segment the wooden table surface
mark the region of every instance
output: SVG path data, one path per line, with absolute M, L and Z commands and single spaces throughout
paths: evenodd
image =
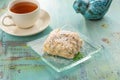
M 120 80 L 120 21 L 119 23 L 120 15 L 120 0 L 113 0 L 109 10 L 102 20 L 95 21 L 91 21 L 84 19 L 84 17 L 80 14 L 75 13 L 75 12 L 72 6 L 74 1 L 75 0 L 39 0 L 42 9 L 46 10 L 49 14 L 51 18 L 51 22 L 48 28 L 46 29 L 42 32 L 36 35 L 25 37 L 19 37 L 10 35 L 4 32 L 0 29 L 0 80 Z M 103 50 L 89 60 L 69 70 L 59 73 L 55 71 L 52 69 L 41 60 L 40 56 L 37 55 L 37 53 L 27 46 L 27 42 L 35 40 L 40 38 L 44 35 L 46 35 L 55 28 L 66 24 L 69 24 L 76 27 L 79 31 L 85 35 L 91 40 L 96 43 L 103 46 Z M 0 16 L 5 13 L 6 13 L 6 7 L 8 3 L 11 0 L 0 0 Z

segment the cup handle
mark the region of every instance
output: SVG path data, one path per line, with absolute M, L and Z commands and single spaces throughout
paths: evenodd
M 2 24 L 5 26 L 16 26 L 14 23 L 10 24 L 6 24 L 5 21 L 6 18 L 12 19 L 12 16 L 8 15 L 4 16 L 2 20 Z

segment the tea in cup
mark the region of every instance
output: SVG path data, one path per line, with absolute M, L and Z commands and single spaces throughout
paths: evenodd
M 7 15 L 3 17 L 2 22 L 3 25 L 7 27 L 8 26 L 16 26 L 20 28 L 25 28 L 23 29 L 32 27 L 39 18 L 40 12 L 40 5 L 38 1 L 36 0 L 16 0 L 12 1 L 10 4 L 9 2 L 8 9 L 8 14 Z M 5 19 L 8 18 L 10 18 L 13 22 L 13 24 L 9 24 L 5 23 Z

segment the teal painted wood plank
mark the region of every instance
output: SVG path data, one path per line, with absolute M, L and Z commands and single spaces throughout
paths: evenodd
M 39 56 L 38 57 L 36 53 L 35 55 L 35 52 L 31 50 L 32 49 L 28 47 L 24 44 L 26 43 L 22 43 L 18 42 L 19 43 L 11 42 L 7 42 L 6 47 L 7 47 L 6 49 L 6 53 L 3 57 L 2 55 L 3 58 L 0 59 L 0 65 L 0 69 L 2 69 L 1 67 L 6 68 L 4 69 L 8 71 L 1 71 L 3 72 L 5 76 L 1 79 L 5 79 L 4 78 L 7 80 L 19 80 L 25 78 L 22 76 L 26 76 L 26 78 L 28 78 L 30 80 L 34 79 L 29 76 L 34 74 L 36 76 L 36 80 L 42 79 L 41 78 L 42 76 L 44 80 L 45 78 L 45 80 L 49 78 L 50 77 L 46 77 L 44 76 L 48 74 L 46 70 L 47 66 L 42 63 L 41 64 L 41 60 Z M 7 76 L 8 79 L 6 79 L 6 76 Z M 38 74 L 38 75 L 37 76 L 36 73 Z M 41 73 L 39 74 L 37 73 Z
M 2 39 L 2 31 L 0 29 L 0 42 Z
M 3 56 L 4 54 L 2 43 L 0 40 L 0 56 Z

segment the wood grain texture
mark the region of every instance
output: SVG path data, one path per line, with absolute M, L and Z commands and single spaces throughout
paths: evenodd
M 82 80 L 120 80 L 120 52 L 120 22 L 119 24 L 120 15 L 119 17 L 120 11 L 120 0 L 113 0 L 113 1 L 110 8 L 108 12 L 102 20 L 95 21 L 91 21 L 84 19 L 84 17 L 80 14 L 75 13 L 75 12 L 72 6 L 74 1 L 75 0 L 39 0 L 41 5 L 41 8 L 45 10 L 50 14 L 51 18 L 51 22 L 48 28 L 44 31 L 36 35 L 25 37 L 18 37 L 10 35 L 0 30 L 0 47 L 2 50 L 0 49 L 0 80 L 27 80 L 25 79 L 32 80 Z M 84 34 L 93 41 L 103 46 L 103 50 L 99 53 L 94 56 L 89 60 L 71 69 L 64 72 L 58 73 L 56 72 L 41 61 L 40 57 L 30 48 L 28 46 L 27 47 L 25 42 L 28 42 L 40 38 L 44 35 L 48 35 L 50 31 L 56 28 L 59 28 L 65 24 L 69 24 L 76 27 L 80 32 Z M 9 2 L 11 0 L 0 0 L 0 6 L 1 10 L 4 4 Z

